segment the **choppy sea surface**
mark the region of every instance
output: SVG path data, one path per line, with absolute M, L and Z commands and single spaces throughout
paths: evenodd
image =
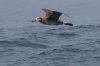
M 0 0 L 0 66 L 100 66 L 100 0 L 55 0 Z M 42 14 L 41 8 L 48 8 L 54 10 L 56 10 L 69 14 L 71 18 L 68 18 L 64 16 L 61 16 L 61 18 L 74 24 L 74 26 L 58 25 L 60 26 L 52 25 L 44 25 L 37 22 L 38 23 L 33 23 L 31 22 L 34 18 L 38 16 L 43 15 L 44 11 Z

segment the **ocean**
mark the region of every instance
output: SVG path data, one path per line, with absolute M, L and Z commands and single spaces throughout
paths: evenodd
M 0 0 L 0 66 L 99 66 L 100 64 L 100 6 L 100 0 L 55 0 L 10 0 Z M 58 25 L 45 25 L 38 22 L 32 23 L 31 21 L 37 17 L 37 16 L 41 16 L 45 14 L 44 13 L 41 9 L 42 8 L 49 8 L 47 9 L 55 10 L 66 13 L 71 17 L 69 18 L 63 15 L 62 15 L 60 19 L 62 19 L 68 22 L 70 22 L 74 24 L 74 26 Z

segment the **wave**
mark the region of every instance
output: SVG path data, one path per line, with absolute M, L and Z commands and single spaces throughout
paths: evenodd
M 100 28 L 100 25 L 78 25 L 80 26 L 75 26 L 75 28 L 83 29 L 87 28 L 85 29 L 89 29 Z
M 55 26 L 51 27 L 53 26 L 46 27 L 48 26 L 44 26 L 42 27 L 41 25 L 41 29 L 42 29 L 41 31 L 39 27 L 39 30 L 37 27 L 33 32 L 33 28 L 35 27 L 29 26 L 31 27 L 27 26 L 29 27 L 23 27 L 20 29 L 16 30 L 16 28 L 12 28 L 14 29 L 12 30 L 7 30 L 6 28 L 6 31 L 9 31 L 9 34 L 6 34 L 6 37 L 5 35 L 5 31 L 1 34 L 4 34 L 2 37 L 4 37 L 4 38 L 0 38 L 1 39 L 3 39 L 3 40 L 0 41 L 0 46 L 17 46 L 30 47 L 45 48 L 51 47 L 48 45 L 54 42 L 56 43 L 56 42 L 60 43 L 58 42 L 62 43 L 57 39 L 65 39 L 66 36 L 68 40 L 69 39 L 73 39 L 71 38 L 75 39 L 73 38 L 83 37 L 83 34 L 86 34 L 83 32 L 86 32 L 90 30 L 94 31 L 92 30 L 95 29 L 97 30 L 100 29 L 100 25 L 80 25 L 78 26 L 69 27 L 63 26 L 58 26 L 60 27 L 56 26 L 58 27 Z M 14 39 L 15 40 L 10 40 L 10 39 Z M 11 35 L 10 32 L 10 31 L 11 31 Z M 87 30 L 88 28 L 89 30 Z M 67 41 L 66 39 L 65 41 Z M 4 39 L 5 38 L 5 41 Z
M 0 47 L 18 47 L 16 46 L 21 47 L 26 47 L 39 48 L 48 48 L 51 47 L 44 44 L 36 42 L 33 42 L 25 40 L 12 40 L 8 41 L 6 40 L 2 40 L 4 41 L 0 41 Z

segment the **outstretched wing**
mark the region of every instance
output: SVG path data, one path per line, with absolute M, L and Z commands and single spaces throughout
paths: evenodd
M 52 11 L 48 9 L 42 8 L 42 9 L 45 13 L 45 17 L 47 17 L 47 18 L 52 15 L 53 12 Z
M 42 8 L 42 10 L 47 14 L 45 15 L 46 19 L 50 20 L 54 20 L 57 21 L 62 14 L 61 12 L 49 10 L 49 9 Z

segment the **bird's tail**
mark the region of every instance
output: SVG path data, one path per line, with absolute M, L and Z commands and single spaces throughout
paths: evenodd
M 64 23 L 64 25 L 74 26 L 73 25 L 72 23 Z

